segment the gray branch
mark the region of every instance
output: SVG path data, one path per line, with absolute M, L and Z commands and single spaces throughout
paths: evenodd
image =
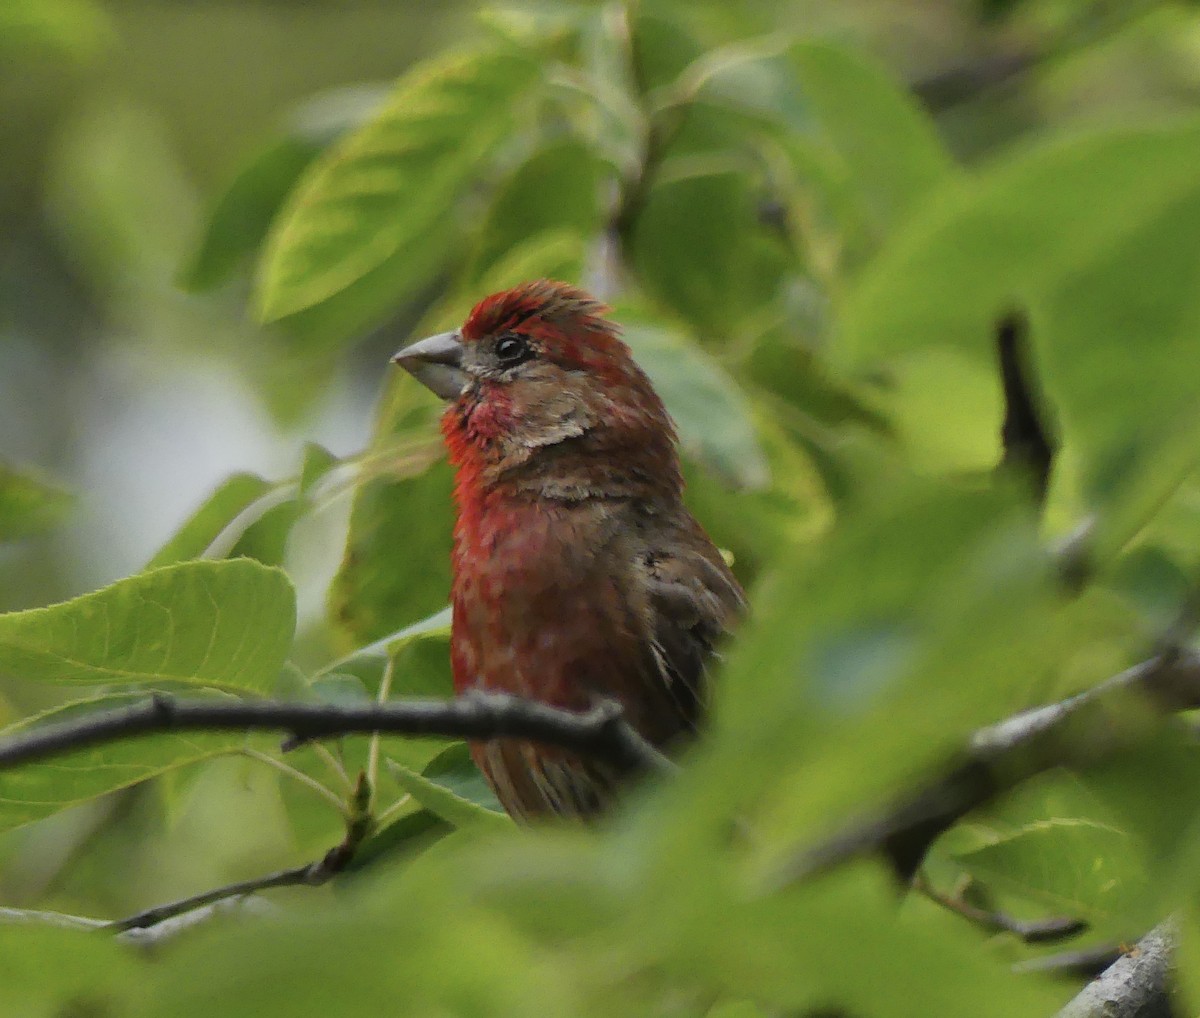
M 1171 1006 L 1169 979 L 1173 965 L 1175 934 L 1169 922 L 1156 927 L 1143 937 L 1132 951 L 1122 956 L 1087 986 L 1060 1011 L 1057 1018 L 1173 1018 L 1177 1013 Z

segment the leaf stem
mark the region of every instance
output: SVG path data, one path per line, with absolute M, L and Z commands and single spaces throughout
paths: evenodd
M 367 774 L 367 780 L 370 790 L 368 813 L 375 802 L 379 763 L 381 735 L 377 730 L 371 734 L 368 751 Z M 389 656 L 385 664 L 376 700 L 379 704 L 385 703 L 390 697 L 395 667 L 394 658 Z
M 270 766 L 313 791 L 332 805 L 345 818 L 350 817 L 350 810 L 344 800 L 322 783 L 276 757 L 251 748 L 242 748 L 239 753 L 249 758 Z

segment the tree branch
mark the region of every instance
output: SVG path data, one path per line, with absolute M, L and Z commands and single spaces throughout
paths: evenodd
M 156 693 L 148 701 L 131 707 L 94 713 L 71 721 L 40 726 L 0 742 L 0 769 L 30 763 L 93 745 L 161 733 L 194 730 L 270 730 L 290 733 L 292 743 L 352 733 L 380 733 L 479 740 L 518 738 L 549 744 L 607 762 L 622 770 L 671 770 L 674 766 L 623 719 L 620 705 L 608 700 L 581 714 L 505 694 L 472 692 L 452 701 L 411 700 L 359 705 L 312 704 L 277 701 L 240 701 L 182 700 Z
M 791 885 L 854 859 L 878 853 L 887 858 L 901 881 L 907 886 L 934 840 L 962 817 L 1024 781 L 1055 766 L 1086 763 L 1108 757 L 1134 743 L 1144 730 L 1123 722 L 1121 709 L 1132 690 L 1146 695 L 1156 708 L 1166 712 L 1200 707 L 1200 654 L 1192 650 L 1168 650 L 1064 701 L 1024 712 L 976 733 L 964 751 L 937 776 L 874 815 L 855 821 L 825 840 L 796 853 L 782 865 L 770 882 L 771 888 Z
M 1022 920 L 999 910 L 982 908 L 966 900 L 961 894 L 949 895 L 937 890 L 920 872 L 913 878 L 913 887 L 932 901 L 962 917 L 986 932 L 1012 934 L 1028 944 L 1049 944 L 1078 935 L 1087 929 L 1087 922 L 1070 917 L 1054 917 L 1038 920 Z
M 1013 310 L 1002 317 L 997 325 L 996 339 L 1005 410 L 1001 433 L 1003 448 L 1002 470 L 1017 471 L 1027 478 L 1032 487 L 1036 503 L 1040 506 L 1044 502 L 1056 448 L 1056 443 L 1044 419 L 1032 365 L 1028 339 L 1028 323 L 1023 314 Z
M 1089 984 L 1059 1012 L 1057 1018 L 1172 1018 L 1179 1013 L 1172 1007 L 1168 981 L 1173 965 L 1175 935 L 1171 922 L 1156 927 L 1143 937 L 1133 950 L 1121 956 L 1097 978 Z

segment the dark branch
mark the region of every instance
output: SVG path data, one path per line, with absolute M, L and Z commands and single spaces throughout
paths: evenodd
M 1011 970 L 1017 974 L 1037 974 L 1063 977 L 1075 982 L 1094 979 L 1120 958 L 1123 953 L 1120 947 L 1110 944 L 1100 945 L 1031 958 L 1014 964 Z
M 1164 923 L 1152 930 L 1141 939 L 1133 950 L 1121 956 L 1059 1012 L 1058 1018 L 1171 1018 L 1180 1013 L 1172 1007 L 1169 985 L 1175 947 L 1175 935 L 1169 923 Z
M 920 873 L 913 880 L 913 887 L 931 900 L 962 917 L 986 932 L 1012 934 L 1028 944 L 1045 944 L 1054 943 L 1077 935 L 1087 930 L 1087 923 L 1079 919 L 1070 917 L 1054 917 L 1038 920 L 1022 920 L 999 910 L 982 908 L 968 901 L 961 895 L 947 895 L 934 888 Z
M 264 890 L 288 886 L 320 886 L 344 870 L 354 858 L 359 848 L 373 829 L 373 819 L 369 811 L 371 790 L 365 774 L 360 774 L 352 799 L 352 812 L 347 822 L 345 838 L 320 859 L 308 864 L 225 886 L 148 909 L 126 918 L 109 923 L 106 928 L 120 932 L 148 929 L 183 915 L 235 898 L 240 898 Z
M 1039 400 L 1028 340 L 1028 324 L 1022 313 L 1010 312 L 1001 318 L 997 326 L 996 338 L 1005 409 L 1001 433 L 1003 448 L 1002 470 L 1016 472 L 1027 478 L 1032 487 L 1036 502 L 1039 506 L 1044 502 L 1055 452 L 1055 444 L 1039 408 Z
M 1200 653 L 1171 650 L 1131 668 L 1092 689 L 1061 702 L 1025 712 L 976 733 L 969 746 L 936 777 L 879 812 L 851 824 L 824 841 L 796 853 L 776 874 L 771 886 L 787 886 L 857 858 L 880 853 L 888 860 L 904 885 L 908 886 L 932 842 L 961 818 L 1033 776 L 1057 766 L 1086 764 L 1115 754 L 1140 739 L 1143 730 L 1123 722 L 1121 708 L 1132 690 L 1147 696 L 1158 710 L 1173 711 L 1200 707 Z
M 299 885 L 316 886 L 328 880 L 334 874 L 318 875 L 323 859 L 315 862 L 261 877 L 231 884 L 139 912 L 124 919 L 111 921 L 106 928 L 119 932 L 147 929 L 179 916 L 231 898 L 238 898 L 261 891 L 274 888 Z
M 158 693 L 146 702 L 131 707 L 95 713 L 71 721 L 42 726 L 0 742 L 0 769 L 33 762 L 93 745 L 160 733 L 194 730 L 270 730 L 290 733 L 294 740 L 303 741 L 353 733 L 375 733 L 482 740 L 513 737 L 552 745 L 607 762 L 624 771 L 667 770 L 673 766 L 623 719 L 619 705 L 608 701 L 580 714 L 505 694 L 473 692 L 451 701 L 413 700 L 361 705 L 341 705 L 262 701 L 178 700 Z
M 921 102 L 932 111 L 939 112 L 976 99 L 987 92 L 1010 86 L 1017 81 L 1037 63 L 1038 53 L 1015 51 L 992 54 L 968 64 L 961 64 L 938 71 L 912 83 L 911 88 Z

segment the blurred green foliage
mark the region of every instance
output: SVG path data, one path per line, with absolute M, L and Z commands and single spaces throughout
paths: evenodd
M 318 857 L 342 839 L 364 774 L 372 831 L 332 891 L 293 891 L 271 918 L 220 918 L 144 957 L 103 933 L 0 923 L 0 1006 L 21 1015 L 674 1015 L 740 1018 L 831 1009 L 853 1015 L 1049 1015 L 1072 991 L 1009 968 L 1043 949 L 976 931 L 916 893 L 899 900 L 881 863 L 859 861 L 780 892 L 770 880 L 785 858 L 935 772 L 979 726 L 1093 684 L 1150 652 L 1193 597 L 1200 544 L 1200 361 L 1192 360 L 1199 330 L 1200 17 L 1193 5 L 1057 3 L 694 5 L 677 0 L 487 8 L 477 18 L 412 9 L 402 23 L 446 41 L 396 56 L 402 22 L 369 7 L 321 5 L 291 25 L 268 5 L 245 5 L 257 33 L 306 45 L 307 70 L 249 130 L 229 100 L 236 81 L 256 108 L 265 96 L 207 65 L 214 105 L 181 145 L 198 175 L 220 149 L 226 184 L 200 203 L 156 118 L 89 74 L 171 17 L 160 5 L 41 0 L 0 10 L 0 100 L 37 128 L 6 169 L 3 211 L 14 223 L 4 292 L 23 295 L 0 328 L 60 367 L 81 354 L 73 333 L 139 328 L 174 356 L 219 355 L 281 425 L 304 431 L 332 378 L 362 357 L 374 379 L 404 337 L 455 325 L 485 293 L 540 275 L 571 279 L 606 298 L 677 422 L 693 506 L 752 592 L 753 616 L 725 655 L 711 729 L 674 780 L 649 783 L 594 829 L 513 827 L 458 744 L 359 738 L 285 752 L 271 739 L 234 735 L 152 736 L 0 774 L 0 892 L 15 905 L 111 915 Z M 278 480 L 246 467 L 222 479 L 140 570 L 96 592 L 0 616 L 0 669 L 8 734 L 161 691 L 338 702 L 449 693 L 447 649 L 451 476 L 438 451 L 435 401 L 405 378 L 387 380 L 363 449 L 341 455 L 309 442 Z M 950 831 L 933 849 L 924 876 L 948 893 L 960 885 L 1025 918 L 1067 913 L 1090 921 L 1093 937 L 1134 938 L 1171 911 L 1184 915 L 1184 950 L 1196 951 L 1197 750 L 1162 732 L 1103 765 L 1044 775 Z M 1013 308 L 1028 314 L 1037 387 L 1062 446 L 1041 521 L 1022 486 L 992 470 L 1003 456 L 995 323 Z M 7 460 L 0 467 L 0 540 L 21 573 L 54 575 L 51 535 L 88 499 Z M 1067 592 L 1047 547 L 1086 522 L 1089 571 Z M 231 12 L 199 3 L 182 17 L 201 40 L 221 39 Z M 315 576 L 313 552 L 335 544 L 339 562 Z

